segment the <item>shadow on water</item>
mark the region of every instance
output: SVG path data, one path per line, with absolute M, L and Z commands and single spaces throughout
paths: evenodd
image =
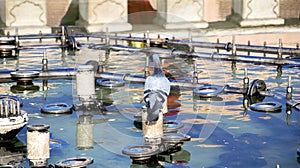
M 18 167 L 18 165 L 26 159 L 26 154 L 27 150 L 26 149 L 26 145 L 23 143 L 17 138 L 13 138 L 8 140 L 2 141 L 0 143 L 0 166 L 14 166 Z

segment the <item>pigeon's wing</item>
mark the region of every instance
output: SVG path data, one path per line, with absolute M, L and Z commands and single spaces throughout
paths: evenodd
M 165 96 L 162 92 L 154 91 L 149 91 L 147 94 L 146 92 L 147 96 L 146 95 L 145 100 L 147 108 L 147 121 L 149 122 L 153 121 L 157 121 L 159 113 L 163 106 L 163 104 L 166 100 L 166 94 Z
M 151 76 L 147 77 L 147 78 L 145 82 L 144 91 L 149 90 L 160 90 L 164 92 L 165 92 L 165 94 L 169 95 L 170 89 L 170 84 L 169 80 L 165 77 L 160 77 Z

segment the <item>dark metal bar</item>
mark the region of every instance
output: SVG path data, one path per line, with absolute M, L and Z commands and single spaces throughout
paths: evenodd
M 168 40 L 168 42 L 166 43 L 172 44 L 191 45 L 194 47 L 207 48 L 215 48 L 219 50 L 220 49 L 225 49 L 228 44 L 228 49 L 232 50 L 234 48 L 233 44 L 223 43 L 218 43 L 220 42 L 215 43 L 207 42 L 198 42 L 187 40 L 176 40 L 172 39 L 174 40 Z M 248 45 L 239 44 L 235 44 L 236 48 L 237 51 L 241 51 L 258 52 L 263 52 L 267 53 L 276 54 L 278 53 L 278 49 L 279 47 L 274 47 L 263 45 L 265 46 L 252 45 L 246 44 Z M 280 47 L 282 50 L 282 54 L 300 54 L 300 51 L 297 47 L 296 49 L 294 48 Z M 141 41 L 145 41 L 147 40 L 146 38 L 136 37 L 123 37 L 117 36 L 119 37 L 114 36 L 116 37 L 111 37 L 112 39 L 114 38 L 118 38 L 121 40 Z
M 278 47 L 264 46 L 250 45 L 252 46 L 240 44 L 236 44 L 235 46 L 237 51 L 245 51 L 256 52 L 260 53 L 263 52 L 273 54 L 277 54 L 278 52 Z M 233 44 L 229 43 L 219 43 L 201 42 L 195 42 L 195 41 L 191 44 L 195 47 L 204 48 L 210 48 L 223 49 L 223 50 L 227 49 L 232 50 L 233 48 Z M 294 54 L 300 54 L 300 50 L 293 48 L 286 48 L 282 47 L 282 54 L 289 54 L 287 55 Z M 171 44 L 178 44 L 187 45 L 188 43 L 188 41 L 184 40 L 169 40 L 168 43 Z
M 219 38 L 217 38 L 217 45 L 220 43 Z M 219 49 L 217 47 L 217 52 L 219 52 Z
M 264 56 L 266 56 L 266 52 L 265 51 L 267 44 L 266 40 L 265 42 L 264 40 L 263 47 L 263 52 Z
M 4 114 L 4 105 L 3 104 L 4 100 L 0 100 L 0 116 L 1 118 L 5 117 Z
M 33 70 L 33 71 L 37 71 L 39 72 L 39 77 L 38 75 L 37 79 L 44 78 L 67 77 L 71 77 L 75 75 L 76 73 L 76 69 L 74 68 L 57 68 L 53 69 L 48 69 L 47 71 L 37 70 Z M 15 72 L 15 70 L 3 70 L 1 71 L 0 72 L 0 79 L 4 79 L 13 81 L 10 74 L 11 72 Z M 6 82 L 8 81 L 1 80 L 1 84 L 2 82 Z M 31 69 L 27 71 L 32 71 Z
M 286 55 L 300 54 L 300 51 L 298 47 L 294 48 L 281 47 L 283 46 L 279 44 L 279 47 L 265 46 L 267 45 L 261 46 L 247 44 L 245 45 L 241 44 L 225 43 L 220 43 L 218 40 L 216 43 L 210 42 L 200 42 L 192 41 L 191 41 L 190 37 L 188 40 L 184 40 L 168 39 L 167 38 L 165 42 L 168 44 L 174 44 L 183 45 L 202 48 L 214 48 L 218 50 L 227 50 L 232 51 L 232 50 L 249 52 L 265 53 L 276 54 L 280 53 L 281 55 L 288 54 Z M 88 34 L 72 34 L 73 37 L 77 38 L 83 37 L 90 38 L 90 37 L 103 39 L 108 38 L 112 40 L 123 40 L 128 41 L 147 42 L 147 39 L 151 41 L 155 40 L 156 39 L 151 39 L 148 37 L 139 37 L 125 36 L 107 35 L 106 33 L 100 34 L 92 34 L 86 33 Z M 62 41 L 62 46 L 65 46 L 64 41 L 64 36 L 68 33 L 64 29 L 64 27 L 62 27 L 62 33 L 60 34 L 50 34 L 28 35 L 17 35 L 14 37 L 20 40 L 41 39 L 48 38 L 53 38 L 55 39 L 60 38 Z
M 122 80 L 134 82 L 143 83 L 145 82 L 145 78 L 142 76 L 132 75 L 124 74 L 120 74 L 108 72 L 104 72 L 102 73 L 98 73 L 94 76 L 97 78 L 107 78 L 119 80 Z M 202 84 L 196 85 L 192 83 L 183 82 L 172 80 L 174 81 L 170 81 L 170 85 L 173 86 L 178 86 L 190 88 L 195 88 Z
M 224 92 L 229 93 L 246 94 L 247 90 L 245 88 L 233 87 L 228 85 L 224 88 Z
M 146 77 L 150 75 L 150 70 L 149 72 L 150 68 L 150 64 L 149 66 L 150 62 L 150 55 L 148 52 L 146 55 L 145 65 L 144 72 L 144 76 Z
M 59 34 L 39 34 L 37 35 L 33 34 L 31 35 L 18 35 L 14 36 L 17 37 L 21 40 L 27 40 L 42 39 L 49 39 L 53 38 L 54 39 L 59 38 L 62 36 Z
M 19 46 L 18 50 L 26 50 L 30 49 L 28 50 L 35 49 L 49 49 L 62 48 L 66 48 L 69 46 L 65 44 L 66 45 L 56 44 L 43 44 L 45 45 L 41 44 L 37 44 L 35 45 L 27 45 Z
M 198 82 L 198 74 L 197 65 L 198 64 L 194 63 L 194 67 L 193 78 L 193 84 L 197 84 Z
M 56 78 L 69 78 L 75 76 L 77 72 L 75 68 L 58 68 L 54 69 L 50 69 L 44 72 L 43 72 L 39 70 L 33 70 L 35 71 L 39 71 L 40 73 L 38 77 L 33 79 Z M 132 75 L 126 74 L 120 74 L 108 72 L 103 72 L 95 74 L 95 78 L 105 78 L 123 80 L 133 82 L 144 83 L 145 81 L 145 77 L 143 76 Z M 9 70 L 11 71 L 9 71 L 5 70 L 7 71 L 0 71 L 0 76 L 1 82 L 5 82 L 12 81 L 10 73 L 15 71 Z M 180 86 L 184 87 L 193 88 L 198 87 L 197 85 L 190 83 L 175 81 L 171 81 L 171 86 Z
M 282 49 L 282 45 L 283 47 L 282 41 L 283 40 L 279 39 L 279 43 L 278 52 L 278 59 L 282 59 L 282 54 L 283 56 Z
M 232 55 L 235 56 L 236 56 L 237 50 L 235 39 L 235 37 L 233 34 L 232 39 Z
M 61 33 L 62 31 L 61 36 L 61 46 L 64 46 L 66 43 L 66 37 L 65 32 L 66 34 L 64 26 L 61 26 Z
M 43 40 L 42 35 L 42 31 L 39 31 L 39 37 L 40 35 L 39 40 L 39 42 L 42 43 L 42 38 Z
M 230 54 L 220 54 L 216 53 L 200 52 L 195 52 L 191 53 L 186 51 L 179 50 L 176 50 L 172 51 L 173 56 L 174 55 L 186 57 L 195 57 L 209 59 L 213 59 L 211 58 L 232 61 L 240 61 L 244 62 L 261 63 L 273 64 L 278 65 L 295 64 L 299 64 L 300 62 L 299 63 L 300 60 L 294 59 L 280 59 L 269 57 L 254 56 L 240 55 L 233 56 Z M 170 54 L 170 49 L 152 48 L 148 49 L 131 47 L 121 47 L 113 46 L 115 47 L 111 47 L 111 49 L 121 50 L 126 51 L 133 50 L 141 52 L 149 53 L 166 54 Z
M 286 96 L 287 100 L 291 100 L 292 98 L 292 91 L 291 80 L 291 76 L 289 76 L 288 79 L 288 85 L 286 89 Z
M 248 46 L 251 46 L 251 43 L 249 39 L 248 42 Z M 250 55 L 250 51 L 246 52 L 249 54 L 246 55 Z
M 247 67 L 245 67 L 244 70 L 244 76 L 243 81 L 244 89 L 248 89 L 249 85 L 249 80 Z

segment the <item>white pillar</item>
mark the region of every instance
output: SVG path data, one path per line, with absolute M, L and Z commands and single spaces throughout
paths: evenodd
M 41 30 L 43 34 L 44 33 L 51 33 L 51 28 L 46 26 L 47 24 L 46 1 L 47 0 L 0 0 L 0 18 L 2 23 L 0 29 L 5 34 L 9 31 L 12 36 L 15 32 L 16 27 L 19 31 L 19 34 L 38 34 Z
M 232 3 L 234 14 L 232 17 L 233 21 L 238 23 L 241 27 L 256 26 L 276 25 L 280 25 L 284 24 L 284 19 L 279 18 L 280 4 L 279 0 L 233 0 L 233 5 Z
M 77 69 L 76 78 L 77 95 L 81 101 L 92 101 L 95 95 L 95 73 L 93 70 L 93 66 L 91 65 L 79 65 Z
M 163 26 L 164 28 L 169 29 L 182 29 L 189 28 L 187 29 L 202 28 L 206 28 L 208 27 L 208 23 L 204 21 L 203 17 L 204 13 L 204 0 L 157 0 L 157 15 L 154 21 L 155 23 Z
M 85 26 L 88 31 L 91 32 L 105 32 L 107 27 L 109 32 L 126 31 L 132 30 L 132 25 L 128 23 L 128 9 L 127 0 L 79 0 L 79 13 L 80 17 L 76 24 L 80 26 Z

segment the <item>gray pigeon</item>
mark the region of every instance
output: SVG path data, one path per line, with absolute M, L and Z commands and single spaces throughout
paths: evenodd
M 165 77 L 165 75 L 162 70 L 159 57 L 157 54 L 153 54 L 154 70 L 152 74 L 153 75 L 148 76 L 145 82 L 144 91 L 144 100 L 146 104 L 147 110 L 147 119 L 146 123 L 150 123 L 154 122 L 158 120 L 159 113 L 162 108 L 163 108 L 163 104 L 167 101 L 167 96 L 169 95 L 170 89 L 170 84 L 169 80 Z

